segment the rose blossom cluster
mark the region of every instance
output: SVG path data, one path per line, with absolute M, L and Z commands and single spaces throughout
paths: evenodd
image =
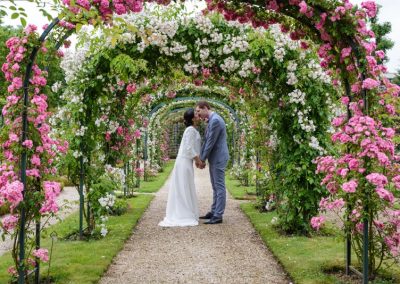
M 49 260 L 48 250 L 47 249 L 43 249 L 42 248 L 38 249 L 35 249 L 32 253 L 32 255 L 36 257 L 42 261 L 43 262 L 48 262 Z
M 47 122 L 49 118 L 47 96 L 40 91 L 47 83 L 47 72 L 40 69 L 38 65 L 34 64 L 29 82 L 31 91 L 29 99 L 28 118 L 29 131 L 27 140 L 22 141 L 22 123 L 21 114 L 23 110 L 23 85 L 25 70 L 29 55 L 27 53 L 30 48 L 29 44 L 37 38 L 36 32 L 37 27 L 33 25 L 28 25 L 21 38 L 13 37 L 6 41 L 6 46 L 10 51 L 6 58 L 6 62 L 2 66 L 2 70 L 9 84 L 7 97 L 7 101 L 2 110 L 5 122 L 2 131 L 7 133 L 0 142 L 3 155 L 2 163 L 0 167 L 0 206 L 6 202 L 10 205 L 11 216 L 2 219 L 3 226 L 8 232 L 15 227 L 18 218 L 14 211 L 23 199 L 22 191 L 31 189 L 29 184 L 33 179 L 44 178 L 48 174 L 55 174 L 54 160 L 59 152 L 66 153 L 69 144 L 50 137 L 50 127 Z M 23 150 L 27 152 L 27 166 L 26 171 L 28 188 L 24 189 L 20 180 L 20 154 Z M 54 195 L 47 193 L 46 181 L 44 184 L 44 204 L 38 204 L 39 208 L 51 204 L 51 208 L 40 213 L 55 212 Z M 47 53 L 47 49 L 43 45 L 39 52 Z
M 389 231 L 390 233 L 385 235 L 384 240 L 385 244 L 387 245 L 389 249 L 391 254 L 395 257 L 396 257 L 400 256 L 400 210 L 387 210 L 384 216 L 385 222 L 380 222 L 380 226 L 381 230 L 385 229 Z
M 135 94 L 139 86 L 134 83 L 126 83 L 120 80 L 117 82 L 118 88 L 110 88 L 112 94 L 114 93 L 113 99 L 110 99 L 107 103 L 101 102 L 103 105 L 101 108 L 103 115 L 96 120 L 96 126 L 103 124 L 106 126 L 105 135 L 105 139 L 109 144 L 111 150 L 125 153 L 127 155 L 132 149 L 132 144 L 142 136 L 139 127 L 144 126 L 138 124 L 138 120 L 134 121 L 133 119 L 125 117 L 123 114 L 115 117 L 113 109 L 109 107 L 117 101 L 117 97 L 120 97 L 117 104 L 120 109 L 125 109 L 127 97 Z M 125 95 L 121 97 L 116 93 L 120 91 Z
M 338 76 L 341 71 L 335 67 L 338 62 L 336 62 L 337 55 L 339 55 L 340 63 L 346 65 L 347 72 L 361 72 L 358 68 L 362 67 L 354 63 L 355 50 L 351 47 L 341 43 L 341 35 L 337 27 L 341 25 L 341 21 L 345 21 L 344 26 L 347 34 L 349 28 L 353 29 L 355 43 L 361 47 L 361 53 L 356 56 L 365 56 L 367 63 L 364 71 L 367 71 L 367 77 L 364 81 L 356 82 L 365 89 L 373 89 L 380 85 L 378 78 L 382 72 L 386 72 L 386 68 L 382 64 L 378 64 L 379 60 L 385 57 L 384 51 L 376 50 L 376 45 L 372 39 L 376 36 L 368 27 L 367 22 L 369 18 L 375 18 L 377 11 L 377 6 L 375 1 L 365 1 L 361 3 L 361 8 L 355 9 L 349 0 L 345 0 L 333 10 L 330 11 L 320 12 L 304 1 L 300 0 L 291 0 L 286 3 L 279 3 L 275 0 L 267 0 L 265 6 L 266 10 L 271 10 L 277 12 L 288 10 L 298 9 L 299 18 L 306 17 L 316 28 L 323 43 L 320 47 L 318 53 L 321 59 L 321 66 L 328 69 L 333 66 L 331 73 L 336 73 Z M 234 5 L 228 5 L 228 2 L 222 1 L 207 0 L 207 7 L 209 11 L 217 11 L 223 15 L 227 21 L 237 21 L 241 23 L 251 23 L 255 28 L 260 27 L 268 28 L 278 21 L 272 18 L 265 20 L 259 19 L 251 4 L 242 3 Z M 304 38 L 305 33 L 300 30 L 291 31 L 286 25 L 281 25 L 281 31 L 289 34 L 291 38 L 296 40 Z M 275 51 L 275 57 L 280 58 L 284 56 L 282 48 Z M 337 49 L 333 48 L 333 42 L 338 42 L 340 53 L 336 54 Z M 355 19 L 353 27 L 349 27 L 347 23 L 350 18 Z M 384 85 L 388 87 L 394 86 L 385 80 Z M 307 48 L 308 44 L 301 42 L 302 48 Z M 338 39 L 334 41 L 334 36 Z
M 56 198 L 60 195 L 61 189 L 60 184 L 56 182 L 46 181 L 43 183 L 43 187 L 45 192 L 45 201 L 40 210 L 40 213 L 44 214 L 45 213 L 57 213 L 59 209 L 59 208 L 56 202 Z
M 142 11 L 143 7 L 143 0 L 82 0 L 78 0 L 74 2 L 67 0 L 62 0 L 63 4 L 67 6 L 69 10 L 75 14 L 81 13 L 85 11 L 94 10 L 98 10 L 101 16 L 105 21 L 111 18 L 114 12 L 119 15 L 122 15 L 131 12 L 138 12 Z
M 169 160 L 170 158 L 169 156 L 170 140 L 169 132 L 166 130 L 165 129 L 162 135 L 162 141 L 160 147 L 160 149 L 162 153 L 162 157 L 161 159 L 165 162 Z
M 330 194 L 327 198 L 323 198 L 320 203 L 320 212 L 343 208 L 346 204 L 344 200 L 357 200 L 357 209 L 353 210 L 351 219 L 354 226 L 355 233 L 360 233 L 362 228 L 362 219 L 363 205 L 365 201 L 365 189 L 369 189 L 376 209 L 373 218 L 374 230 L 380 231 L 384 241 L 391 255 L 395 257 L 400 251 L 400 245 L 399 238 L 400 224 L 399 220 L 400 210 L 396 210 L 394 206 L 395 201 L 394 192 L 400 190 L 400 175 L 397 162 L 399 158 L 395 155 L 393 139 L 395 133 L 394 129 L 382 126 L 381 122 L 376 121 L 371 117 L 360 115 L 359 110 L 355 109 L 356 114 L 346 122 L 344 116 L 335 118 L 333 123 L 339 130 L 331 136 L 334 142 L 345 145 L 357 150 L 338 158 L 330 156 L 317 158 L 317 172 L 325 175 L 321 183 L 326 186 Z M 314 220 L 310 224 L 315 228 L 319 228 L 323 223 Z
M 143 177 L 144 175 L 144 169 L 142 168 L 135 168 L 135 172 L 138 177 Z

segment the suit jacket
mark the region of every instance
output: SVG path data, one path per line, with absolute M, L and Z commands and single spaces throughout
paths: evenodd
M 227 140 L 226 125 L 223 119 L 217 113 L 213 112 L 209 118 L 208 125 L 206 131 L 204 144 L 202 146 L 201 150 L 200 159 L 204 161 L 207 159 L 211 164 L 215 164 L 221 162 L 226 163 L 229 158 L 229 153 L 227 144 Z

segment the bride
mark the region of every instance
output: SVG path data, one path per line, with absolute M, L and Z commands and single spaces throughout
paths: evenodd
M 194 109 L 190 108 L 184 114 L 184 123 L 186 127 L 182 138 L 169 185 L 169 191 L 165 219 L 159 223 L 159 226 L 167 227 L 180 226 L 194 226 L 198 225 L 199 214 L 197 197 L 195 189 L 193 161 L 199 162 L 200 160 L 199 156 L 201 145 L 201 138 L 199 133 L 196 128 L 199 119 L 195 115 Z

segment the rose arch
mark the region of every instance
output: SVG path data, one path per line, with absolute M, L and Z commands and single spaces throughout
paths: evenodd
M 67 107 L 66 115 L 72 124 L 65 136 L 78 133 L 70 142 L 70 153 L 80 160 L 68 160 L 80 175 L 97 176 L 94 164 L 117 163 L 124 158 L 117 153 L 131 153 L 129 145 L 141 136 L 141 130 L 147 126 L 146 116 L 151 101 L 166 98 L 154 96 L 157 90 L 165 88 L 173 92 L 179 84 L 223 85 L 230 91 L 226 99 L 248 116 L 248 132 L 267 124 L 263 132 L 277 141 L 269 167 L 270 174 L 280 177 L 281 225 L 286 231 L 307 232 L 307 221 L 315 214 L 319 202 L 321 212 L 329 209 L 343 212 L 348 243 L 352 241 L 363 264 L 364 283 L 380 264 L 375 264 L 375 256 L 395 257 L 400 253 L 399 212 L 393 207 L 395 190 L 400 188 L 400 178 L 393 140 L 395 132 L 390 126 L 390 116 L 395 114 L 393 103 L 400 89 L 384 78 L 385 67 L 376 63 L 384 54 L 374 48 L 373 33 L 366 27 L 367 20 L 376 15 L 376 5 L 371 1 L 365 1 L 360 9 L 347 1 L 302 1 L 298 0 L 242 1 L 207 1 L 208 10 L 223 14 L 228 23 L 215 14 L 183 21 L 167 12 L 161 22 L 157 16 L 137 17 L 127 13 L 141 11 L 143 3 L 139 1 L 66 1 L 67 9 L 45 31 L 41 37 L 36 34 L 34 26 L 28 26 L 21 38 L 11 38 L 7 43 L 10 53 L 2 69 L 10 83 L 7 105 L 2 109 L 6 124 L 2 131 L 3 162 L 2 167 L 2 201 L 10 204 L 12 215 L 2 222 L 7 231 L 15 228 L 15 237 L 18 241 L 14 249 L 15 263 L 19 273 L 19 282 L 23 283 L 28 266 L 25 255 L 25 232 L 28 221 L 44 215 L 56 213 L 55 197 L 59 191 L 59 185 L 46 179 L 55 172 L 54 163 L 58 154 L 67 152 L 67 143 L 50 133 L 46 97 L 42 91 L 46 85 L 46 73 L 34 61 L 38 54 L 51 51 L 69 34 L 88 24 L 102 28 L 101 36 L 93 36 L 81 63 L 68 80 L 68 88 L 64 94 Z M 343 87 L 341 102 L 347 109 L 332 120 L 334 130 L 332 141 L 337 145 L 332 152 L 326 136 L 330 109 Z M 317 172 L 325 175 L 322 181 L 329 193 L 320 190 L 319 179 L 314 174 L 314 158 L 317 163 Z M 323 216 L 311 218 L 311 225 L 318 229 L 324 221 Z M 98 147 L 108 154 L 105 158 L 93 151 Z M 312 91 L 317 96 L 308 96 L 305 91 Z

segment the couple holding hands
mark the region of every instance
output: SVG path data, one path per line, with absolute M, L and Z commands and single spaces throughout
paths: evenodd
M 199 218 L 208 220 L 203 224 L 222 224 L 226 201 L 225 170 L 229 157 L 227 142 L 226 124 L 221 116 L 211 110 L 210 105 L 205 101 L 200 101 L 196 104 L 195 109 L 191 108 L 184 113 L 184 122 L 186 126 L 180 145 L 169 185 L 169 190 L 165 219 L 159 223 L 159 226 L 167 227 L 182 226 L 195 226 L 199 224 Z M 193 161 L 198 169 L 204 169 L 206 166 L 205 160 L 208 160 L 210 177 L 213 193 L 213 200 L 210 211 L 203 216 L 199 217 L 199 211 L 194 179 L 194 172 Z M 202 139 L 197 129 L 198 124 L 201 120 L 208 121 L 203 144 L 201 144 Z

